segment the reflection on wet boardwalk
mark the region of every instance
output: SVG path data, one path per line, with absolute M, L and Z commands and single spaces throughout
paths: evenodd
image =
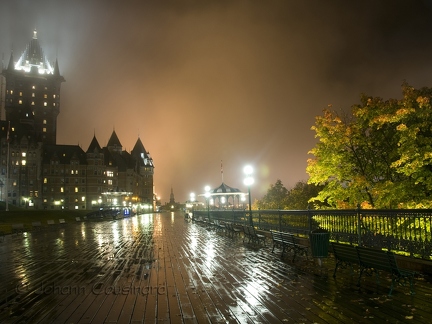
M 416 296 L 409 295 L 409 287 L 397 287 L 392 297 L 387 297 L 389 283 L 383 277 L 379 286 L 372 278 L 366 278 L 359 289 L 355 284 L 357 276 L 351 277 L 349 269 L 340 272 L 336 281 L 331 276 L 334 264 L 332 258 L 326 259 L 323 267 L 318 269 L 313 260 L 301 258 L 294 263 L 280 260 L 278 253 L 272 254 L 270 244 L 265 247 L 244 244 L 241 239 L 228 237 L 222 233 L 185 221 L 181 214 L 147 214 L 109 222 L 85 222 L 60 226 L 35 232 L 7 236 L 0 246 L 0 323 L 160 323 L 331 323 L 392 322 L 426 323 L 431 315 L 431 287 L 429 282 L 420 279 L 416 281 Z

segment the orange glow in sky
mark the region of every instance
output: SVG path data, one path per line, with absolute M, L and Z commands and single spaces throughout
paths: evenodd
M 288 189 L 301 180 L 307 180 L 305 169 L 309 151 L 315 144 L 314 132 L 310 130 L 317 116 L 331 103 L 336 110 L 347 109 L 359 102 L 360 93 L 387 98 L 399 97 L 403 80 L 416 87 L 432 86 L 432 46 L 428 40 L 432 34 L 432 13 L 430 1 L 341 1 L 320 2 L 287 0 L 253 1 L 78 1 L 2 1 L 0 12 L 0 51 L 4 54 L 3 65 L 7 64 L 12 51 L 18 56 L 32 38 L 33 29 L 37 28 L 39 41 L 51 63 L 58 59 L 60 72 L 67 81 L 62 84 L 61 110 L 58 120 L 57 144 L 79 144 L 86 151 L 94 134 L 101 145 L 105 146 L 114 128 L 125 150 L 130 151 L 139 136 L 155 162 L 155 190 L 163 203 L 168 202 L 172 187 L 176 201 L 183 202 L 189 199 L 189 192 L 204 193 L 204 186 L 218 187 L 221 183 L 220 161 L 223 160 L 223 180 L 228 185 L 245 191 L 243 168 L 247 163 L 254 167 L 254 183 L 251 189 L 253 198 L 260 198 L 279 178 Z

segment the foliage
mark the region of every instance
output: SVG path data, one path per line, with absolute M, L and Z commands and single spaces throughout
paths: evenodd
M 271 184 L 265 196 L 260 200 L 256 201 L 256 207 L 260 209 L 279 209 L 304 210 L 310 207 L 309 201 L 318 194 L 322 187 L 323 186 L 316 186 L 303 181 L 297 182 L 293 188 L 289 190 L 283 186 L 281 180 L 277 180 L 275 184 Z
M 315 206 L 321 206 L 326 204 L 314 200 L 313 197 L 316 197 L 321 190 L 322 190 L 323 186 L 317 186 L 313 184 L 309 184 L 304 181 L 298 181 L 292 189 L 290 189 L 287 196 L 285 209 L 296 210 L 305 210 L 309 208 L 313 208 Z M 312 202 L 314 204 L 309 204 Z
M 285 206 L 288 190 L 283 186 L 282 181 L 278 179 L 275 184 L 271 184 L 267 192 L 262 199 L 257 202 L 259 209 L 281 209 Z
M 365 208 L 408 208 L 431 207 L 430 195 L 432 191 L 432 117 L 431 103 L 432 89 L 428 88 L 417 90 L 404 83 L 402 87 L 403 98 L 399 100 L 393 99 L 385 100 L 362 95 L 360 105 L 352 106 L 351 115 L 342 117 L 330 109 L 324 110 L 323 116 L 316 117 L 316 123 L 312 128 L 320 142 L 309 152 L 316 157 L 308 160 L 307 172 L 310 176 L 309 183 L 324 186 L 315 199 L 329 203 L 332 207 L 345 208 L 355 208 L 358 204 Z

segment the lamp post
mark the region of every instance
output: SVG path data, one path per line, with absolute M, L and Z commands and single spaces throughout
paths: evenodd
M 204 189 L 205 189 L 205 193 L 204 195 L 206 199 L 207 205 L 207 216 L 209 223 L 210 221 L 209 204 L 210 194 L 211 196 L 210 191 L 211 190 L 210 186 L 206 185 Z
M 195 193 L 191 192 L 193 193 L 190 193 L 190 198 L 192 205 L 192 219 L 194 219 L 194 207 L 195 197 Z
M 244 180 L 244 184 L 248 187 L 249 207 L 249 220 L 250 226 L 253 226 L 252 212 L 251 205 L 251 193 L 250 188 L 253 183 L 254 183 L 254 179 L 252 176 L 253 170 L 252 166 L 248 165 L 244 167 L 243 172 L 245 173 L 246 177 Z

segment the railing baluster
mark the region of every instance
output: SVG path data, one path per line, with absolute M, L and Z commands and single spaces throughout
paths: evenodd
M 432 209 L 402 210 L 377 210 L 361 209 L 359 205 L 357 209 L 343 210 L 316 210 L 312 209 L 302 210 L 260 210 L 252 213 L 256 221 L 266 229 L 277 229 L 281 231 L 288 231 L 305 235 L 318 227 L 326 228 L 331 234 L 331 238 L 343 242 L 374 245 L 378 247 L 386 247 L 392 250 L 405 252 L 428 259 L 432 259 L 430 243 L 432 239 Z M 244 222 L 248 219 L 248 211 L 241 209 L 232 209 L 228 210 L 211 210 L 211 219 L 230 220 L 237 223 Z M 194 217 L 207 217 L 207 210 L 193 210 Z

